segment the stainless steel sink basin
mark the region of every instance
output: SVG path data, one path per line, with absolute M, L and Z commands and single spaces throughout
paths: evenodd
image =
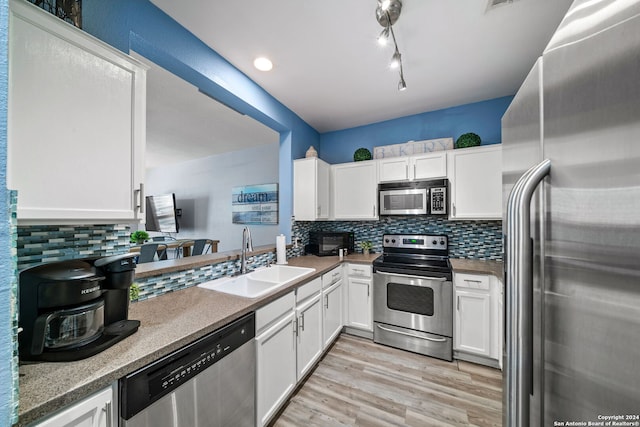
M 259 269 L 244 275 L 233 277 L 225 277 L 200 284 L 199 287 L 248 298 L 256 298 L 266 294 L 276 289 L 315 271 L 315 269 L 311 268 L 278 265 Z

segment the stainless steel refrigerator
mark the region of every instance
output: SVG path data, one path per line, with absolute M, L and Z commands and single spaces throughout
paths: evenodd
M 533 426 L 586 425 L 590 422 L 624 421 L 638 426 L 640 411 L 640 0 L 575 0 L 541 58 L 536 63 L 503 118 L 503 184 L 506 284 L 506 349 L 504 393 L 504 426 Z

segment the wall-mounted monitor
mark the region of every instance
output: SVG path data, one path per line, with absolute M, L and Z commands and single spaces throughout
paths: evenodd
M 171 194 L 148 196 L 146 198 L 146 222 L 145 227 L 147 231 L 152 231 L 172 233 L 177 233 L 179 230 L 179 226 L 176 213 L 175 194 L 171 192 Z

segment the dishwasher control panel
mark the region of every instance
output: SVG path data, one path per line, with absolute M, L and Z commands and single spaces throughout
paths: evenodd
M 217 330 L 202 338 L 125 377 L 120 380 L 121 410 L 121 417 L 128 420 L 143 409 L 194 377 L 255 337 L 255 315 L 252 313 L 222 328 Z

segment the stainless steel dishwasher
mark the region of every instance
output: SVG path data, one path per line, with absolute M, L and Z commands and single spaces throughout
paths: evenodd
M 120 399 L 120 425 L 128 427 L 197 427 L 254 426 L 255 420 L 255 315 L 251 313 L 171 354 L 124 377 L 119 381 Z

